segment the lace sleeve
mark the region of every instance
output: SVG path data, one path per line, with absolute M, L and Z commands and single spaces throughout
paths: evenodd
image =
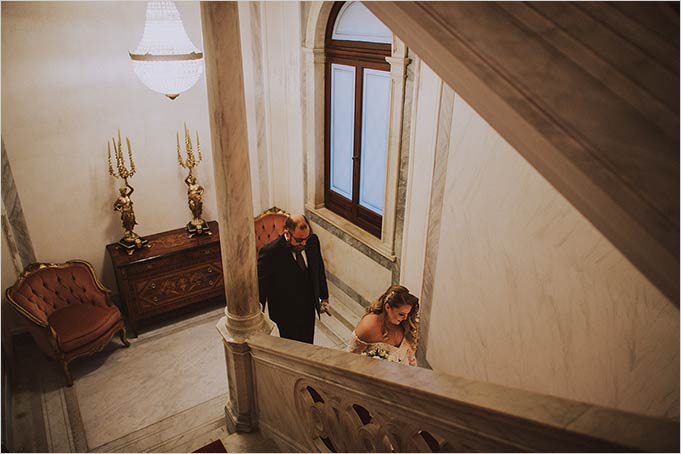
M 348 352 L 361 354 L 369 349 L 370 345 L 362 341 L 356 336 L 354 332 L 353 332 L 346 348 L 347 353 Z

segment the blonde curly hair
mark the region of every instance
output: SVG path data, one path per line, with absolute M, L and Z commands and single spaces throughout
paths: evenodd
M 382 328 L 381 332 L 384 339 L 388 338 L 387 314 L 384 306 L 388 304 L 393 308 L 398 308 L 408 304 L 412 308 L 408 316 L 401 324 L 404 330 L 407 340 L 416 348 L 419 335 L 418 331 L 419 321 L 419 300 L 416 296 L 412 295 L 406 287 L 399 285 L 392 285 L 375 301 L 366 309 L 366 314 L 370 313 L 383 315 Z

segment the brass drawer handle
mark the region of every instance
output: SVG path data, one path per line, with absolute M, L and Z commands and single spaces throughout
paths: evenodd
M 157 288 L 156 287 L 156 284 L 155 283 L 151 283 L 150 287 L 153 289 Z
M 210 286 L 212 286 L 214 282 L 213 280 L 209 280 L 209 282 L 208 282 Z
M 210 265 L 207 270 L 208 273 L 212 273 L 213 271 L 212 267 Z
M 158 297 L 156 296 L 154 296 L 153 299 L 154 302 L 158 302 Z

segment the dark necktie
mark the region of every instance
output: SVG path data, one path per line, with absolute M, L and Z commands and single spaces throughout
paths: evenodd
M 303 256 L 301 251 L 296 251 L 295 254 L 296 261 L 301 270 L 305 271 L 307 269 L 305 264 Z

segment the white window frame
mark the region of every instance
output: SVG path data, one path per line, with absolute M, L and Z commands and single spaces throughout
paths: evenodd
M 403 42 L 393 35 L 391 57 L 385 57 L 390 66 L 391 83 L 389 112 L 390 112 L 387 153 L 384 210 L 381 237 L 377 238 L 324 206 L 324 127 L 325 105 L 325 61 L 324 48 L 326 28 L 333 2 L 315 2 L 310 5 L 305 41 L 303 46 L 304 70 L 303 132 L 304 136 L 304 149 L 307 168 L 307 181 L 305 199 L 305 207 L 326 221 L 390 260 L 396 261 L 395 249 L 396 211 L 405 89 L 407 58 L 407 49 Z

